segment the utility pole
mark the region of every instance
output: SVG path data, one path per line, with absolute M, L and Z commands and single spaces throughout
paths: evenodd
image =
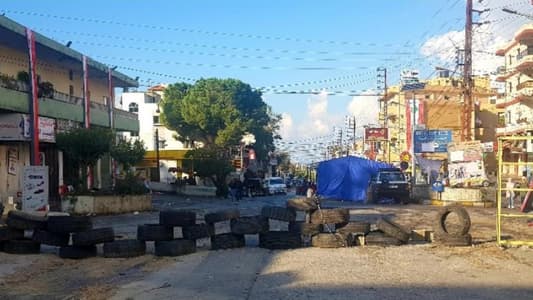
M 380 109 L 382 113 L 383 117 L 382 125 L 385 129 L 387 127 L 388 111 L 387 102 L 386 104 L 387 92 L 387 69 L 384 67 L 380 67 L 378 68 L 377 69 L 378 75 L 377 84 L 378 90 L 383 90 L 382 98 L 378 101 L 380 101 Z
M 157 169 L 155 178 L 157 182 L 160 182 L 160 166 L 159 143 L 159 135 L 158 128 L 156 128 L 155 131 L 155 143 L 156 161 L 156 169 Z
M 462 117 L 461 140 L 464 141 L 468 141 L 472 139 L 471 129 L 473 104 L 472 97 L 473 86 L 472 81 L 472 30 L 473 22 L 472 24 L 473 5 L 472 0 L 467 0 L 466 7 L 465 39 L 464 60 L 464 69 L 463 73 L 464 89 L 464 101 L 462 111 Z

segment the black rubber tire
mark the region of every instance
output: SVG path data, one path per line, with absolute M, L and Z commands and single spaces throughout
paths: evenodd
M 197 224 L 189 226 L 182 227 L 182 234 L 184 239 L 193 240 L 204 238 L 206 238 L 210 236 L 210 232 L 209 227 L 207 224 L 201 223 L 203 224 Z
M 213 223 L 227 221 L 232 219 L 236 219 L 240 217 L 240 213 L 238 209 L 226 209 L 228 210 L 223 210 L 205 214 L 204 218 L 206 223 Z
M 192 211 L 182 210 L 165 210 L 160 212 L 160 219 L 159 224 L 171 227 L 177 226 L 181 227 L 182 226 L 191 226 L 196 224 L 196 213 Z
M 365 245 L 370 246 L 398 246 L 404 244 L 402 241 L 394 237 L 386 235 L 384 232 L 376 231 L 374 231 L 365 236 Z
M 440 209 L 437 215 L 435 226 L 435 233 L 442 236 L 447 235 L 456 237 L 460 237 L 465 235 L 469 232 L 471 225 L 471 221 L 468 213 L 464 207 L 459 206 L 455 205 L 447 206 Z M 450 213 L 455 213 L 459 219 L 459 228 L 455 231 L 450 231 L 446 226 L 446 219 Z
M 393 237 L 405 243 L 409 240 L 410 236 L 410 232 L 403 228 L 399 225 L 389 220 L 381 218 L 377 221 L 376 225 L 378 229 L 387 235 L 391 237 Z
M 232 219 L 230 222 L 231 233 L 240 235 L 247 234 L 255 234 L 267 232 L 269 231 L 269 223 L 268 219 L 262 216 L 250 216 L 246 217 L 241 217 L 237 219 Z
M 34 241 L 30 239 L 20 239 L 16 240 L 12 240 L 4 242 L 4 244 L 3 251 L 7 253 L 14 254 L 39 254 L 40 252 L 40 243 Z
M 472 235 L 468 234 L 462 236 L 458 236 L 444 235 L 435 234 L 434 238 L 436 243 L 447 246 L 471 246 L 472 244 Z
M 293 208 L 293 209 L 301 211 L 312 211 L 317 210 L 318 206 L 317 202 L 313 199 L 308 198 L 304 197 L 296 197 L 287 201 L 287 207 Z
M 70 234 L 60 233 L 54 233 L 43 230 L 37 229 L 33 231 L 33 233 L 32 240 L 38 243 L 54 246 L 67 246 L 69 242 L 70 238 Z
M 96 245 L 97 244 L 114 241 L 114 237 L 115 237 L 113 228 L 97 228 L 99 229 L 94 229 L 82 232 L 74 233 L 73 232 L 72 237 L 73 245 L 79 247 Z
M 322 230 L 323 225 L 321 224 L 316 224 L 308 223 L 301 221 L 297 221 L 293 222 L 290 222 L 288 228 L 289 232 L 295 233 L 297 234 L 311 236 L 319 234 Z
M 79 232 L 86 231 L 92 229 L 92 221 L 90 217 L 86 216 L 49 216 L 47 223 L 47 230 L 51 232 L 58 233 L 66 233 Z
M 244 235 L 237 235 L 229 233 L 223 233 L 225 234 L 220 234 L 212 236 L 211 237 L 211 250 L 229 249 L 234 248 L 240 248 L 245 246 L 245 239 Z
M 0 242 L 17 239 L 23 239 L 24 237 L 24 230 L 17 229 L 6 226 L 0 226 Z
M 339 224 L 336 224 L 335 228 L 337 232 L 341 234 L 346 236 L 353 233 L 356 234 L 361 234 L 365 235 L 369 233 L 370 231 L 370 223 L 366 222 L 358 221 L 351 221 L 351 222 Z
M 103 256 L 109 258 L 123 258 L 140 256 L 145 255 L 146 251 L 146 243 L 143 241 L 128 239 L 130 240 L 116 240 L 112 242 L 104 243 L 103 246 Z
M 58 256 L 62 258 L 71 259 L 81 259 L 98 256 L 97 255 L 97 247 L 93 245 L 94 246 L 85 246 L 81 247 L 75 246 L 70 246 L 60 247 L 59 249 Z
M 261 216 L 270 219 L 288 222 L 292 222 L 295 221 L 296 217 L 296 212 L 293 208 L 289 208 L 273 206 L 264 206 L 261 211 Z
M 141 241 L 168 241 L 174 239 L 174 228 L 166 225 L 154 224 L 146 224 L 142 225 L 138 225 L 137 230 L 137 239 Z
M 333 233 L 321 233 L 312 237 L 311 241 L 311 245 L 314 247 L 325 248 L 337 248 L 346 247 L 348 246 L 347 241 L 345 237 L 339 234 Z
M 274 250 L 279 249 L 294 249 L 302 247 L 302 239 L 300 234 L 292 232 L 286 231 L 271 231 L 259 234 L 259 247 L 262 248 Z
M 169 241 L 155 241 L 155 256 L 179 256 L 189 254 L 196 252 L 196 243 L 194 240 L 182 239 L 177 239 Z
M 8 214 L 6 222 L 7 225 L 12 228 L 22 230 L 46 229 L 47 225 L 47 221 L 46 217 L 32 214 L 20 211 L 11 210 Z
M 337 208 L 335 209 L 321 209 L 314 211 L 311 215 L 311 223 L 316 224 L 332 224 L 345 223 L 349 222 L 350 215 L 349 214 L 349 210 L 344 208 Z

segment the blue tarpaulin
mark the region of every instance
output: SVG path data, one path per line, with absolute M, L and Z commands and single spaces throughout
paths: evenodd
M 357 157 L 348 156 L 348 157 L 339 158 L 321 162 L 318 166 L 317 175 L 317 194 L 322 197 L 350 201 L 366 201 L 366 192 L 371 176 L 376 175 L 379 169 L 393 167 L 389 164 Z

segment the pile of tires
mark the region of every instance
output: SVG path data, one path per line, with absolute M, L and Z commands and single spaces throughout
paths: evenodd
M 115 237 L 113 228 L 93 228 L 92 219 L 87 216 L 72 216 L 64 215 L 62 216 L 49 216 L 47 220 L 47 231 L 35 231 L 33 238 L 38 240 L 45 244 L 59 246 L 58 255 L 62 258 L 79 259 L 97 256 L 97 245 L 109 242 L 114 241 Z M 67 242 L 71 239 L 71 243 Z
M 204 219 L 207 225 L 208 233 L 210 237 L 211 246 L 211 250 L 221 250 L 226 249 L 241 248 L 245 246 L 245 234 L 251 234 L 251 232 L 255 232 L 252 227 L 260 227 L 260 221 L 254 222 L 254 219 L 241 219 L 239 210 L 235 209 L 226 209 L 205 214 Z M 228 221 L 230 222 L 230 232 L 221 233 L 217 232 L 217 223 Z
M 343 235 L 339 229 L 348 226 L 350 217 L 348 209 L 342 208 L 336 208 L 334 209 L 318 209 L 311 212 L 309 216 L 309 223 L 320 226 L 318 233 L 312 236 L 311 241 L 311 246 L 322 248 L 334 248 L 347 247 L 348 245 L 347 237 L 349 233 L 347 230 Z
M 376 223 L 377 230 L 368 233 L 365 237 L 365 245 L 370 246 L 397 246 L 405 244 L 408 242 L 411 236 L 410 231 L 406 229 L 402 226 L 388 219 L 384 218 L 380 218 Z
M 0 226 L 0 250 L 12 254 L 36 254 L 40 253 L 41 243 L 30 238 L 25 238 L 25 231 L 33 232 L 34 231 L 46 229 L 46 217 L 17 211 L 9 211 L 5 225 Z
M 123 247 L 128 247 L 132 250 L 138 250 L 140 256 L 146 253 L 146 242 L 154 242 L 154 254 L 157 256 L 181 256 L 196 252 L 196 240 L 202 238 L 208 237 L 208 232 L 206 224 L 196 224 L 196 212 L 185 210 L 165 210 L 159 212 L 159 224 L 148 224 L 138 225 L 137 230 L 137 244 L 134 241 L 124 242 Z M 173 230 L 177 227 L 181 228 L 183 237 L 176 238 Z M 104 256 L 106 254 L 104 248 Z
M 447 246 L 472 246 L 472 237 L 469 233 L 471 225 L 470 217 L 465 208 L 455 205 L 450 206 L 446 206 L 439 210 L 436 219 L 434 231 L 435 231 L 434 236 L 435 242 Z M 454 213 L 457 216 L 458 224 L 454 224 L 456 226 L 449 226 L 453 224 L 446 224 L 447 218 Z
M 270 220 L 277 220 L 286 223 L 288 230 L 286 231 L 273 231 L 267 230 L 259 233 L 259 247 L 272 250 L 285 249 L 291 249 L 300 248 L 302 245 L 301 226 L 298 230 L 295 225 L 296 219 L 296 210 L 292 207 L 264 206 L 261 211 L 261 216 L 268 224 Z

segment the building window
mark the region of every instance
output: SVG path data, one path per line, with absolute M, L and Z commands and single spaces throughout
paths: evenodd
M 138 113 L 138 104 L 136 103 L 130 103 L 129 106 L 129 112 L 134 113 Z
M 130 131 L 130 136 L 133 137 L 138 137 L 139 136 L 138 132 L 134 131 L 132 131 L 131 133 Z
M 69 85 L 69 96 L 74 96 L 74 87 L 73 85 Z
M 153 123 L 155 124 L 159 124 L 160 122 L 160 117 L 158 115 L 154 115 L 153 118 Z
M 69 70 L 68 75 L 69 77 L 69 81 L 70 79 L 72 81 L 74 77 L 74 75 L 73 70 Z
M 509 82 L 509 93 L 512 93 L 513 91 L 513 87 L 512 82 Z
M 512 62 L 512 55 L 509 54 L 508 59 L 509 57 L 509 63 L 511 66 Z

